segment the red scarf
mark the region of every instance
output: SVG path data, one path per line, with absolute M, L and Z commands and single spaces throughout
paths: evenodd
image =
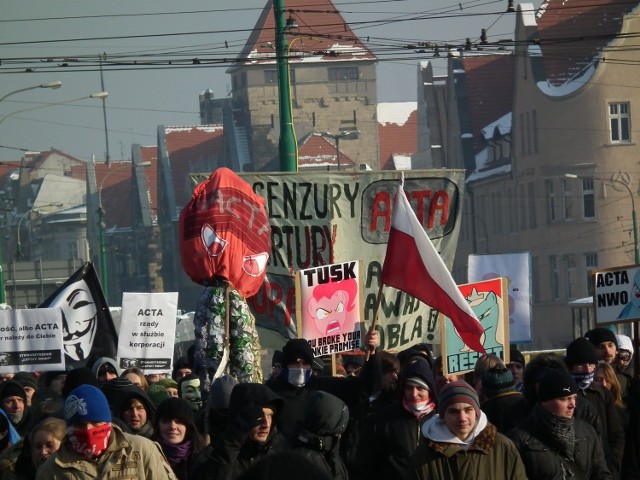
M 68 441 L 71 448 L 85 458 L 89 459 L 99 457 L 106 449 L 108 445 L 112 427 L 110 423 L 107 423 L 90 429 L 76 428 L 69 427 L 68 432 Z

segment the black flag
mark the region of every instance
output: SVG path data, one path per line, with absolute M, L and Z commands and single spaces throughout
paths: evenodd
M 87 262 L 79 269 L 59 288 L 46 300 L 41 304 L 40 308 L 58 307 L 62 309 L 63 325 L 63 339 L 67 369 L 87 366 L 88 362 L 104 356 L 112 358 L 116 357 L 118 339 L 112 318 L 93 264 L 92 262 Z

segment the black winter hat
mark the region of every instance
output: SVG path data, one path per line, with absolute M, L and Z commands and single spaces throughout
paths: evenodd
M 36 376 L 30 372 L 19 372 L 14 375 L 13 380 L 19 382 L 23 388 L 29 387 L 35 390 L 38 388 Z
M 90 385 L 98 387 L 98 381 L 96 375 L 93 374 L 92 370 L 86 367 L 79 367 L 68 371 L 62 391 L 63 398 L 67 396 L 69 392 L 81 385 Z
M 524 355 L 514 346 L 510 346 L 510 362 L 514 362 L 519 363 L 523 366 L 523 369 L 526 365 L 526 363 Z
M 618 344 L 617 339 L 615 333 L 611 330 L 607 328 L 602 327 L 598 327 L 587 332 L 584 336 L 587 339 L 595 346 L 597 346 L 603 342 L 609 341 L 615 344 L 618 349 Z
M 108 403 L 114 412 L 118 415 L 115 409 L 116 406 L 122 393 L 126 390 L 134 387 L 133 383 L 126 377 L 117 377 L 102 383 L 99 387 L 107 399 Z
M 587 338 L 580 337 L 571 342 L 567 347 L 565 360 L 568 366 L 579 364 L 598 364 L 598 357 L 596 347 Z
M 275 350 L 272 357 L 272 367 L 273 367 L 277 364 L 283 365 L 282 364 L 283 356 L 283 352 L 279 350 Z
M 10 380 L 2 384 L 0 391 L 0 402 L 6 398 L 16 396 L 21 397 L 26 405 L 26 394 L 21 384 L 14 380 Z
M 544 374 L 540 380 L 538 387 L 538 401 L 545 401 L 565 397 L 577 393 L 577 387 L 573 376 L 568 372 L 564 370 L 550 370 Z
M 287 342 L 283 348 L 282 363 L 285 367 L 291 363 L 293 363 L 300 358 L 306 362 L 304 363 L 312 364 L 314 359 L 313 351 L 306 339 L 292 339 Z
M 513 378 L 512 372 L 508 369 L 499 365 L 496 365 L 483 372 L 481 378 L 481 384 L 482 394 L 489 399 L 502 394 L 515 391 L 515 382 Z
M 160 420 L 165 419 L 176 419 L 186 425 L 194 424 L 194 418 L 192 406 L 189 402 L 181 398 L 175 397 L 171 397 L 162 401 L 158 406 L 154 417 L 153 424 L 156 430 Z
M 284 402 L 282 398 L 265 385 L 257 383 L 239 383 L 234 386 L 229 399 L 229 417 L 232 417 L 240 412 L 250 403 L 252 403 L 263 408 L 271 408 L 277 415 L 281 413 L 284 406 Z
M 232 391 L 238 382 L 235 378 L 229 375 L 225 375 L 215 379 L 211 385 L 208 398 L 207 407 L 220 410 L 225 410 L 229 408 L 229 404 Z
M 313 434 L 320 436 L 330 436 L 342 434 L 346 430 L 349 418 L 349 412 L 347 406 L 338 398 L 324 391 L 316 391 L 305 399 L 303 410 L 304 414 L 303 425 L 305 429 Z
M 403 384 L 407 382 L 413 382 L 421 385 L 427 388 L 432 393 L 431 397 L 435 400 L 435 379 L 432 371 L 429 362 L 423 358 L 418 357 L 411 363 L 405 365 L 401 373 L 402 380 Z

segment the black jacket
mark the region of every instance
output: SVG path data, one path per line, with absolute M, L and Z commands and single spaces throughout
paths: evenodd
M 520 392 L 513 391 L 504 393 L 491 398 L 485 401 L 481 404 L 481 408 L 485 413 L 489 422 L 495 426 L 500 433 L 505 433 L 504 423 L 504 419 L 508 414 L 509 409 L 523 398 Z
M 574 460 L 562 460 L 560 454 L 553 451 L 547 444 L 546 439 L 547 431 L 534 421 L 533 417 L 529 417 L 517 428 L 509 432 L 508 436 L 512 439 L 519 451 L 529 479 L 562 480 L 569 478 L 580 480 L 609 480 L 613 478 L 606 464 L 598 435 L 590 425 L 580 419 L 575 419 L 575 437 Z M 569 474 L 569 469 L 573 475 Z

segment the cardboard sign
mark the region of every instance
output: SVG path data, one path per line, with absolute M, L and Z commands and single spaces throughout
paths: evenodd
M 34 309 L 4 310 L 0 312 L 0 373 L 14 373 L 18 371 L 32 372 L 36 371 L 65 370 L 62 321 L 62 312 L 60 308 L 40 308 Z
M 122 317 L 118 343 L 117 364 L 123 369 L 135 367 L 139 368 L 145 373 L 167 373 L 171 372 L 175 338 L 178 292 L 168 293 L 124 293 L 122 303 Z
M 307 339 L 316 356 L 331 354 L 354 350 L 361 345 L 362 296 L 360 266 L 360 261 L 350 261 L 339 264 L 328 265 L 302 270 L 297 273 L 296 279 L 298 332 L 301 332 L 301 337 Z
M 594 296 L 593 304 L 595 308 L 595 319 L 597 325 L 605 325 L 635 321 L 640 319 L 640 266 L 625 266 L 593 272 Z
M 509 362 L 509 310 L 507 290 L 507 280 L 502 277 L 489 280 L 459 286 L 460 290 L 481 323 L 485 332 L 482 338 L 482 343 L 487 354 L 494 354 L 501 358 L 505 364 Z M 468 348 L 457 334 L 452 322 L 445 316 L 441 330 L 442 340 L 443 372 L 448 375 L 468 373 L 473 370 L 477 361 L 483 355 Z

